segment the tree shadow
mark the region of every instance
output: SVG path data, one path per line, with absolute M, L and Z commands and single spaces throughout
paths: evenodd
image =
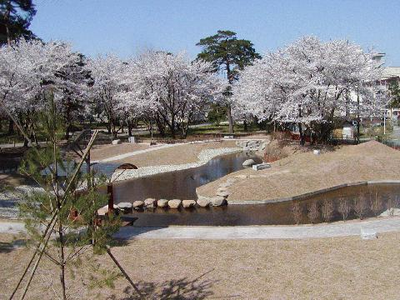
M 16 249 L 25 245 L 26 244 L 26 240 L 22 239 L 18 239 L 10 242 L 0 242 L 0 253 L 9 253 Z
M 195 299 L 204 299 L 214 294 L 211 290 L 212 286 L 216 281 L 202 278 L 214 270 L 211 270 L 192 280 L 186 277 L 179 279 L 168 280 L 157 284 L 152 282 L 141 281 L 137 283 L 137 287 L 141 292 L 145 299 L 161 299 L 159 300 L 168 299 L 184 300 Z M 124 289 L 124 296 L 120 297 L 113 295 L 107 299 L 111 300 L 132 300 L 141 299 L 130 285 Z

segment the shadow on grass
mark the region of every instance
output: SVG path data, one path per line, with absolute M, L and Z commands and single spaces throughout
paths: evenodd
M 20 247 L 25 246 L 26 242 L 27 241 L 23 239 L 19 239 L 11 242 L 0 242 L 0 253 L 9 253 L 16 249 Z
M 141 292 L 145 299 L 175 299 L 179 300 L 200 299 L 204 299 L 214 294 L 211 289 L 215 281 L 203 278 L 208 274 L 214 270 L 211 270 L 192 280 L 186 277 L 179 279 L 168 280 L 160 283 L 156 283 L 141 281 L 137 283 L 137 286 Z M 114 295 L 108 298 L 110 300 L 135 300 L 140 298 L 133 289 L 133 288 L 129 286 L 123 290 L 125 296 L 119 297 Z

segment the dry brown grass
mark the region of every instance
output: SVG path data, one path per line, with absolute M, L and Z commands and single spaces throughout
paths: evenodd
M 369 142 L 355 146 L 344 146 L 332 151 L 325 152 L 320 155 L 315 155 L 311 152 L 302 153 L 289 156 L 273 163 L 270 169 L 259 171 L 248 169 L 229 174 L 228 176 L 198 188 L 198 194 L 206 196 L 213 196 L 220 183 L 225 182 L 227 178 L 239 175 L 245 175 L 249 178 L 237 180 L 233 186 L 229 188 L 231 194 L 227 201 L 264 200 L 290 197 L 314 191 L 343 184 L 369 180 L 400 180 L 400 168 L 395 167 L 400 165 L 400 152 L 377 142 Z
M 134 281 L 139 283 L 140 288 L 147 291 L 150 299 L 159 299 L 169 294 L 165 299 L 398 299 L 398 289 L 400 262 L 400 254 L 398 247 L 400 240 L 400 233 L 383 234 L 376 240 L 362 240 L 358 237 L 300 240 L 137 240 L 126 246 L 112 248 L 113 252 L 126 269 Z M 0 251 L 0 263 L 2 267 L 0 274 L 0 298 L 4 299 L 10 292 L 27 261 L 29 252 L 26 248 L 10 251 Z M 122 278 L 118 279 L 115 289 L 89 290 L 87 280 L 78 276 L 73 280 L 70 276 L 67 282 L 71 287 L 70 294 L 72 299 L 137 299 L 129 296 L 127 282 Z M 30 292 L 30 299 L 56 299 L 53 289 L 57 290 L 59 276 L 53 270 L 49 261 L 44 260 Z M 101 265 L 114 269 L 106 255 L 97 259 Z M 0 235 L 0 241 L 7 242 L 12 237 Z M 87 268 L 84 264 L 82 268 L 87 272 Z M 181 297 L 177 297 L 178 289 Z
M 124 159 L 119 161 L 114 161 L 117 163 L 131 163 L 139 167 L 149 166 L 164 165 L 172 165 L 179 164 L 194 163 L 198 161 L 198 156 L 202 150 L 209 149 L 226 148 L 235 147 L 235 141 L 223 141 L 219 142 L 215 142 L 194 144 L 187 144 L 175 146 L 170 148 L 166 148 L 158 150 L 140 154 L 130 157 Z
M 114 145 L 110 144 L 104 145 L 95 145 L 91 150 L 91 159 L 96 160 L 100 160 L 119 155 L 149 148 L 149 144 L 138 144 L 124 143 L 122 144 Z

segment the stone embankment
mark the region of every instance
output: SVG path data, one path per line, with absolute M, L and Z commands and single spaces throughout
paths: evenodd
M 267 145 L 270 141 L 269 139 L 247 139 L 249 140 L 243 139 L 241 139 L 236 141 L 236 145 L 246 151 L 264 151 Z

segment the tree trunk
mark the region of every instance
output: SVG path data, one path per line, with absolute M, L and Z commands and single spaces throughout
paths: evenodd
M 234 132 L 232 112 L 231 106 L 228 103 L 227 108 L 227 116 L 229 124 L 229 134 L 233 134 Z
M 68 140 L 69 140 L 70 133 L 71 129 L 70 131 L 70 125 L 67 125 L 66 128 L 65 139 Z
M 246 120 L 245 119 L 243 124 L 244 126 L 244 131 L 247 132 L 248 130 L 248 125 Z
M 15 132 L 14 127 L 14 123 L 12 119 L 9 120 L 8 135 L 13 135 Z
M 161 136 L 164 137 L 166 136 L 165 131 L 165 126 L 161 121 L 159 117 L 156 117 L 155 119 L 158 130 Z
M 128 134 L 131 138 L 132 134 L 132 128 L 133 126 L 131 122 L 128 122 L 128 127 L 127 125 L 128 129 Z
M 299 128 L 300 140 L 300 145 L 303 146 L 305 145 L 304 132 L 303 134 L 302 125 L 301 123 L 298 123 Z

